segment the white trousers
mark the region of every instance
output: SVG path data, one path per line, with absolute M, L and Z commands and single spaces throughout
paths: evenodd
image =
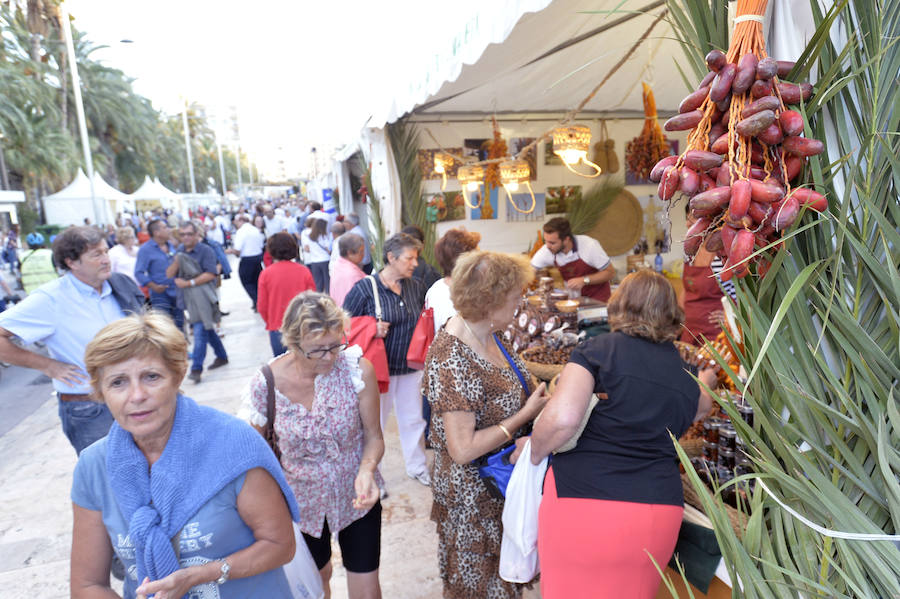
M 425 422 L 422 415 L 421 390 L 422 370 L 402 375 L 390 375 L 389 391 L 380 396 L 380 411 L 382 431 L 383 432 L 393 406 L 396 412 L 399 436 L 407 474 L 413 477 L 427 470 L 424 441 Z

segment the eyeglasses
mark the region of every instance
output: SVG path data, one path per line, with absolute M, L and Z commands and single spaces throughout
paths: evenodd
M 349 346 L 346 342 L 343 342 L 327 348 L 316 349 L 308 352 L 304 350 L 298 345 L 297 348 L 307 359 L 314 360 L 322 359 L 332 354 L 341 352 Z

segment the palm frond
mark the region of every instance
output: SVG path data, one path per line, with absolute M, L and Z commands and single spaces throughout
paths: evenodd
M 897 396 L 900 376 L 900 170 L 900 87 L 897 80 L 900 69 L 900 7 L 896 2 L 842 1 L 823 11 L 815 0 L 810 3 L 817 28 L 790 78 L 818 72 L 815 95 L 802 109 L 809 125 L 807 135 L 825 141 L 826 153 L 811 161 L 807 176 L 829 199 L 829 211 L 811 223 L 796 228 L 764 277 L 739 282 L 737 316 L 746 346 L 740 362 L 753 377 L 741 389 L 755 410 L 757 425 L 752 429 L 732 413 L 739 434 L 751 451 L 756 474 L 771 491 L 771 495 L 758 486 L 752 496 L 753 514 L 741 538 L 733 533 L 718 494 L 700 492 L 733 580 L 740 579 L 746 597 L 887 597 L 900 595 L 900 547 L 888 541 L 857 541 L 821 534 L 794 517 L 777 502 L 783 503 L 820 526 L 835 531 L 892 535 L 900 533 L 900 418 Z M 681 30 L 683 36 L 697 35 L 699 24 Z

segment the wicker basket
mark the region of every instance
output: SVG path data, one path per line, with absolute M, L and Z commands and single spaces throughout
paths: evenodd
M 533 352 L 540 348 L 530 348 L 521 352 L 520 356 L 524 362 L 530 373 L 539 379 L 549 382 L 563 370 L 565 364 L 548 364 L 532 361 L 528 358 Z
M 684 438 L 677 440 L 689 458 L 701 457 L 704 443 L 704 438 L 685 439 Z
M 724 505 L 732 528 L 736 535 L 741 538 L 749 517 L 747 513 L 742 513 L 729 505 Z M 686 474 L 682 473 L 681 476 L 683 487 L 684 501 L 702 512 L 706 514 L 705 510 L 699 496 L 695 490 L 690 480 Z
M 553 394 L 559 382 L 560 374 L 558 374 L 552 378 L 548 385 L 547 390 L 548 388 L 548 393 Z

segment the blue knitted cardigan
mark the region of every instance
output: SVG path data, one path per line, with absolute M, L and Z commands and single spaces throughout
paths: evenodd
M 261 467 L 268 471 L 280 486 L 294 521 L 299 519 L 298 507 L 278 461 L 261 435 L 243 421 L 215 409 L 197 404 L 193 399 L 178 395 L 172 430 L 162 454 L 151 468 L 130 434 L 114 422 L 109 432 L 106 468 L 112 490 L 125 520 L 129 523 L 129 535 L 135 547 L 139 582 L 147 576 L 152 580 L 160 579 L 181 568 L 171 541 L 195 513 L 226 485 L 252 468 Z

